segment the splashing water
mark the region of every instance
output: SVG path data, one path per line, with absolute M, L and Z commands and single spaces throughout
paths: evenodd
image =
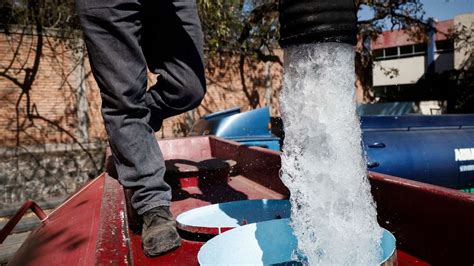
M 282 180 L 292 193 L 290 199 L 292 206 L 291 221 L 294 233 L 298 240 L 299 258 L 304 257 L 304 263 L 311 265 L 377 265 L 381 255 L 380 244 L 382 230 L 377 223 L 375 206 L 370 191 L 370 186 L 368 182 L 365 161 L 362 151 L 360 122 L 356 114 L 355 93 L 354 52 L 352 46 L 346 44 L 330 43 L 322 43 L 292 47 L 285 50 L 284 83 L 281 99 L 282 118 L 285 128 L 285 138 L 282 159 Z

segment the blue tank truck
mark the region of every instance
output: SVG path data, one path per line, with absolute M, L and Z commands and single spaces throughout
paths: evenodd
M 474 115 L 439 115 L 435 116 L 417 115 L 406 115 L 404 116 L 361 116 L 361 125 L 363 132 L 363 145 L 368 161 L 368 169 L 381 173 L 403 177 L 409 179 L 461 190 L 474 193 Z M 278 118 L 271 118 L 267 107 L 242 113 L 238 107 L 204 116 L 196 122 L 191 131 L 190 135 L 213 135 L 242 143 L 243 145 L 264 147 L 274 150 L 280 150 L 284 135 L 281 122 Z

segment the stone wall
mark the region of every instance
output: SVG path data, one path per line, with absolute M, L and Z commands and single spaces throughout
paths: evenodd
M 50 145 L 32 146 L 24 146 L 20 149 L 12 148 L 0 148 L 0 209 L 6 207 L 10 204 L 21 203 L 27 199 L 44 200 L 68 195 L 73 192 L 77 191 L 85 182 L 98 175 L 103 169 L 105 154 L 105 146 L 100 144 L 90 145 L 86 146 L 87 153 L 77 145 L 69 144 L 48 144 Z

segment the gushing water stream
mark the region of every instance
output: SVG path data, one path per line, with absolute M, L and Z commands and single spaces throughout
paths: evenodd
M 380 242 L 382 231 L 377 222 L 375 206 L 370 191 L 370 186 L 367 179 L 366 165 L 361 146 L 361 132 L 359 119 L 356 113 L 355 94 L 354 51 L 351 45 L 335 43 L 321 43 L 289 47 L 285 50 L 284 83 L 281 99 L 282 120 L 285 126 L 285 138 L 282 159 L 282 180 L 290 190 L 292 207 L 291 220 L 295 235 L 298 239 L 298 258 L 308 265 L 377 265 L 380 257 Z

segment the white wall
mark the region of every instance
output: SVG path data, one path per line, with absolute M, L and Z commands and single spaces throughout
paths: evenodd
M 425 71 L 425 56 L 414 56 L 414 57 L 391 59 L 391 60 L 376 61 L 373 70 L 373 86 L 397 85 L 406 84 L 411 84 L 415 83 L 424 75 Z M 387 69 L 394 68 L 398 70 L 398 76 L 392 75 L 385 75 L 384 71 L 389 70 Z
M 471 47 L 466 47 L 466 43 L 463 43 L 455 42 L 455 47 L 456 51 L 454 60 L 454 64 L 456 69 L 460 69 L 464 64 L 467 58 L 466 54 L 470 54 L 474 49 Z M 474 35 L 474 13 L 470 13 L 468 14 L 464 14 L 456 16 L 455 15 L 454 21 L 454 25 L 456 28 L 462 25 L 467 28 L 466 29 L 466 35 Z
M 399 85 L 406 84 L 415 84 L 425 73 L 426 56 L 413 56 L 415 57 L 400 58 L 378 61 L 375 64 L 373 71 L 373 86 Z M 440 53 L 442 54 L 435 53 L 435 71 L 439 73 L 449 70 L 452 70 L 454 66 L 454 58 L 453 53 Z M 387 75 L 384 73 L 391 68 L 394 68 L 398 70 L 398 76 L 391 73 Z
M 445 101 L 423 101 L 419 102 L 420 113 L 426 115 L 439 115 L 445 113 L 446 113 L 446 108 L 447 102 Z

